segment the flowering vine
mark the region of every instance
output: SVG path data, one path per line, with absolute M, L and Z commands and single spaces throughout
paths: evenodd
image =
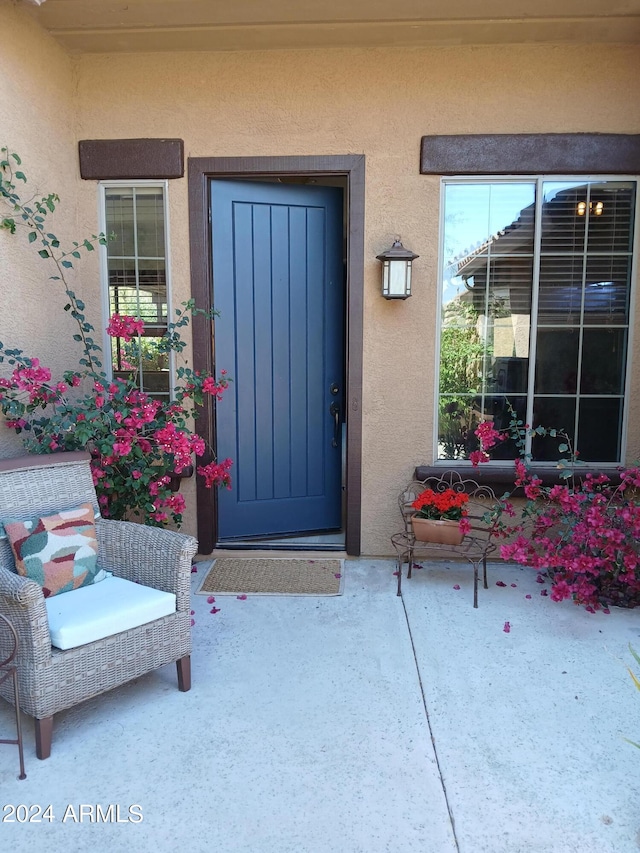
M 501 546 L 501 556 L 547 574 L 551 582 L 551 598 L 555 601 L 571 599 L 591 612 L 614 603 L 632 607 L 640 604 L 640 507 L 638 500 L 640 485 L 640 468 L 632 467 L 618 470 L 618 483 L 605 473 L 580 472 L 581 465 L 566 433 L 559 430 L 527 426 L 513 414 L 508 430 L 497 431 L 489 422 L 481 423 L 475 432 L 480 442 L 480 449 L 472 461 L 475 466 L 490 459 L 490 451 L 498 442 L 510 437 L 514 439 L 521 455 L 515 460 L 514 490 L 521 489 L 525 499 L 518 522 L 505 522 L 505 516 L 513 518 L 515 513 L 510 493 L 506 493 L 487 516 L 495 534 L 509 540 Z M 530 469 L 530 457 L 525 451 L 527 436 L 547 436 L 557 439 L 559 453 L 564 455 L 557 464 L 560 482 L 548 486 Z
M 193 459 L 200 456 L 204 462 L 196 468 L 206 487 L 230 486 L 231 460 L 216 461 L 202 438 L 190 428 L 199 408 L 208 396 L 220 401 L 230 381 L 223 370 L 218 377 L 194 371 L 183 363 L 176 370 L 175 400 L 162 401 L 139 389 L 134 370 L 129 378 L 109 379 L 103 369 L 101 347 L 93 340 L 94 327 L 86 320 L 84 304 L 70 288 L 65 276 L 83 250 L 89 252 L 108 240 L 102 233 L 62 251 L 59 240 L 46 227 L 47 217 L 55 211 L 59 198 L 54 193 L 32 202 L 23 201 L 17 189 L 17 182 L 27 183 L 19 156 L 3 147 L 0 162 L 0 200 L 8 214 L 0 219 L 0 227 L 14 234 L 20 227 L 27 230 L 28 240 L 55 269 L 50 279 L 60 283 L 68 299 L 63 309 L 76 321 L 77 331 L 72 337 L 83 349 L 76 368 L 65 371 L 60 379 L 53 379 L 51 370 L 19 349 L 9 349 L 0 341 L 0 362 L 9 366 L 10 374 L 0 377 L 0 409 L 5 417 L 5 425 L 20 434 L 27 451 L 38 453 L 84 449 L 91 453 L 91 470 L 102 514 L 113 519 L 135 517 L 150 525 L 181 524 L 185 505 L 184 497 L 173 490 L 174 476 L 190 469 Z M 181 353 L 186 345 L 180 334 L 196 313 L 204 313 L 190 300 L 182 304 L 159 344 L 159 351 Z M 130 344 L 135 357 L 144 325 L 141 319 L 115 313 L 108 322 L 107 333 Z

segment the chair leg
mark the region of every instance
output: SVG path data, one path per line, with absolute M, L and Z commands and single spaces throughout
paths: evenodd
M 181 692 L 188 692 L 191 687 L 191 665 L 190 656 L 186 656 L 176 661 L 178 681 L 178 687 Z
M 35 726 L 36 754 L 39 759 L 43 760 L 50 757 L 51 751 L 53 724 L 53 716 L 34 720 Z
M 478 562 L 473 562 L 474 574 L 474 587 L 473 591 L 474 595 L 474 602 L 473 604 L 474 608 L 478 608 L 478 577 L 479 569 Z
M 15 701 L 16 728 L 17 736 L 17 741 L 19 756 L 20 774 L 18 778 L 22 780 L 26 779 L 24 763 L 23 740 L 22 734 L 21 715 L 18 698 L 19 698 L 17 672 L 15 669 L 13 673 L 13 685 Z

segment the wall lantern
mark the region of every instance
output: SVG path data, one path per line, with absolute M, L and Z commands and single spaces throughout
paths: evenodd
M 382 262 L 382 295 L 387 299 L 405 299 L 411 295 L 412 262 L 419 256 L 404 247 L 398 238 L 390 249 L 376 257 Z

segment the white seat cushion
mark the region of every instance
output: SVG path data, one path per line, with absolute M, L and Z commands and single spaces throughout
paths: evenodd
M 47 598 L 45 602 L 47 610 L 52 645 L 63 650 L 77 647 L 130 629 L 176 612 L 176 598 L 174 594 L 161 591 L 112 576 L 98 583 Z

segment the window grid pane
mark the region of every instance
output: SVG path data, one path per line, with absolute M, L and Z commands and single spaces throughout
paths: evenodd
M 132 316 L 144 321 L 145 327 L 140 339 L 127 343 L 120 339 L 111 338 L 113 376 L 125 376 L 136 379 L 141 389 L 159 397 L 170 397 L 170 373 L 168 356 L 157 352 L 158 339 L 166 332 L 168 320 L 166 263 L 165 250 L 165 220 L 164 191 L 162 187 L 138 186 L 105 188 L 105 231 L 116 236 L 107 245 L 107 267 L 109 312 Z
M 573 179 L 564 181 L 537 179 L 533 181 L 444 181 L 444 263 L 442 289 L 443 306 L 440 353 L 438 459 L 467 459 L 477 444 L 472 433 L 480 419 L 491 419 L 499 429 L 508 426 L 508 401 L 517 409 L 523 421 L 564 429 L 575 438 L 584 461 L 620 462 L 627 350 L 636 185 L 634 181 Z M 598 411 L 615 417 L 600 446 L 593 437 Z M 551 461 L 555 456 L 546 442 L 535 441 L 532 448 L 534 460 Z M 536 191 L 541 199 L 536 221 Z M 537 306 L 537 316 L 531 317 L 532 304 Z M 531 357 L 536 369 L 528 370 Z

